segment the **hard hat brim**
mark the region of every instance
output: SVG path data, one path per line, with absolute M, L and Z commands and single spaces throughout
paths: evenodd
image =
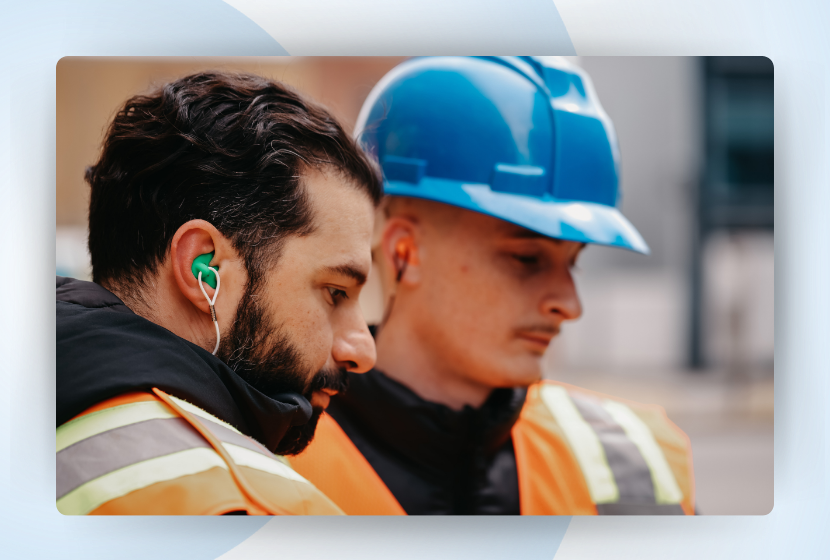
M 384 186 L 386 195 L 420 198 L 452 205 L 498 218 L 552 238 L 624 248 L 642 254 L 650 254 L 649 248 L 637 230 L 616 208 L 598 203 L 568 200 L 560 200 L 547 196 L 540 198 L 516 194 L 494 191 L 486 184 L 464 183 L 456 181 L 425 177 L 416 184 L 400 181 L 385 181 Z

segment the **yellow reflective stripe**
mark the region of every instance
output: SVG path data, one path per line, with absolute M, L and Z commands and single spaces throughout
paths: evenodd
M 552 385 L 543 385 L 540 390 L 540 395 L 544 403 L 548 407 L 563 430 L 584 475 L 592 499 L 596 504 L 615 502 L 619 500 L 619 491 L 601 443 L 595 432 L 582 417 L 564 388 Z
M 146 420 L 178 417 L 166 405 L 158 401 L 143 401 L 134 403 L 125 404 L 91 413 L 72 420 L 58 427 L 56 433 L 56 453 L 82 440 L 106 431 Z
M 290 467 L 280 461 L 269 458 L 260 453 L 229 443 L 223 443 L 232 459 L 237 465 L 250 467 L 259 470 L 288 479 L 303 483 L 310 484 L 309 482 Z
M 213 449 L 195 448 L 136 463 L 109 473 L 86 483 L 68 493 L 57 501 L 57 509 L 64 515 L 85 515 L 109 501 L 153 484 L 205 471 L 211 468 L 220 467 L 227 470 L 227 466 L 222 459 Z
M 217 423 L 241 435 L 241 432 L 226 422 L 214 416 L 200 408 L 188 402 L 174 396 L 169 395 L 174 402 L 187 411 L 203 419 Z
M 658 504 L 676 504 L 681 502 L 683 494 L 660 447 L 647 425 L 626 405 L 615 401 L 607 400 L 602 403 L 604 408 L 623 429 L 631 441 L 636 445 L 646 462 L 650 470 L 655 491 L 655 499 Z

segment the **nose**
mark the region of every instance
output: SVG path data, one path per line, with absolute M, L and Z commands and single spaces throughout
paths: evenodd
M 365 373 L 374 367 L 376 360 L 376 349 L 374 340 L 360 311 L 356 310 L 353 317 L 336 333 L 332 349 L 332 356 L 338 366 L 354 373 Z
M 572 275 L 569 268 L 563 267 L 557 271 L 558 273 L 547 284 L 548 288 L 540 304 L 540 310 L 544 316 L 548 316 L 552 315 L 561 317 L 561 320 L 576 320 L 582 315 L 582 307 Z

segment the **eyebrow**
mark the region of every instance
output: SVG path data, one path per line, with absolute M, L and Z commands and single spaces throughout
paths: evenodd
M 340 265 L 323 267 L 322 271 L 327 273 L 352 278 L 359 285 L 365 284 L 367 279 L 367 273 L 359 266 L 353 263 L 345 263 Z
M 549 237 L 528 229 L 521 228 L 519 229 L 508 233 L 508 237 L 514 239 L 539 239 L 551 241 L 558 245 L 567 240 L 557 238 Z M 580 249 L 584 248 L 587 244 L 584 242 L 580 242 Z
M 535 231 L 518 226 L 514 224 L 506 224 L 509 226 L 505 230 L 505 234 L 507 238 L 516 239 L 533 239 L 550 240 L 557 244 L 559 244 L 564 240 L 551 237 L 539 233 Z
M 511 238 L 524 239 L 549 239 L 555 242 L 561 242 L 561 240 L 559 239 L 548 237 L 531 230 L 522 228 L 515 231 L 509 232 L 507 236 Z

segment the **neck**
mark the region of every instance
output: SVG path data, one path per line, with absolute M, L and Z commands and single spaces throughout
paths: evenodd
M 176 335 L 209 351 L 213 349 L 215 342 L 215 334 L 208 315 L 207 325 L 203 314 L 199 313 L 181 293 L 171 288 L 163 270 L 136 291 L 126 290 L 110 282 L 102 282 L 103 286 L 117 296 L 136 314 L 170 331 Z
M 430 346 L 424 343 L 412 325 L 400 320 L 407 313 L 402 309 L 398 309 L 397 322 L 394 311 L 376 339 L 377 353 L 376 367 L 381 370 L 388 376 L 409 388 L 423 399 L 445 405 L 455 410 L 459 410 L 465 406 L 480 407 L 486 400 L 494 388 L 476 382 L 464 376 L 453 367 L 452 360 L 435 354 Z

